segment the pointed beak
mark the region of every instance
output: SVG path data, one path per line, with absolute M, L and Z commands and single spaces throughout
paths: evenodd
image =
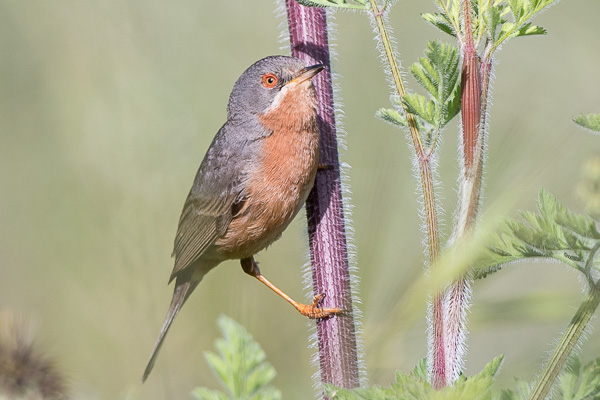
M 291 83 L 299 84 L 312 78 L 322 70 L 326 67 L 322 64 L 317 64 L 302 69 L 298 73 L 293 79 L 286 84 L 287 85 Z

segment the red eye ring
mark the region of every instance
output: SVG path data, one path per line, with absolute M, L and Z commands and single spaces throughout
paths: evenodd
M 267 88 L 272 88 L 276 86 L 278 81 L 278 79 L 276 75 L 271 73 L 267 73 L 262 76 L 262 85 Z

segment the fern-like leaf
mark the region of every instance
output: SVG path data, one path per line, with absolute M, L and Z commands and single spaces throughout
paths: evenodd
M 243 327 L 228 317 L 221 315 L 218 320 L 218 325 L 224 337 L 216 340 L 215 345 L 218 354 L 208 352 L 205 356 L 208 363 L 228 394 L 205 388 L 197 388 L 191 393 L 196 400 L 222 400 L 231 398 L 253 400 L 281 400 L 281 393 L 270 385 L 276 373 L 272 366 L 266 359 L 266 355 L 259 345 Z
M 584 366 L 579 358 L 574 358 L 568 361 L 567 367 L 559 378 L 558 389 L 561 398 L 567 400 L 600 400 L 600 357 Z
M 410 66 L 410 71 L 417 81 L 425 88 L 429 95 L 427 100 L 423 95 L 411 94 L 404 96 L 403 100 L 409 112 L 418 116 L 437 129 L 441 129 L 457 114 L 460 108 L 459 57 L 458 49 L 454 46 L 440 41 L 430 41 L 424 57 L 421 57 L 418 62 Z
M 479 279 L 497 270 L 505 263 L 530 258 L 545 258 L 557 260 L 578 270 L 586 275 L 589 280 L 596 281 L 600 272 L 600 261 L 595 258 L 600 246 L 600 233 L 594 220 L 590 217 L 572 212 L 559 203 L 553 196 L 543 189 L 539 194 L 538 205 L 538 213 L 522 212 L 520 221 L 512 219 L 506 221 L 500 232 L 489 245 L 487 250 L 476 262 L 475 274 Z

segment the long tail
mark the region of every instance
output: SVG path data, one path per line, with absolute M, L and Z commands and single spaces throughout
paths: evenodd
M 183 305 L 190 295 L 200 282 L 200 280 L 191 280 L 189 276 L 177 276 L 173 297 L 164 322 L 148 363 L 143 376 L 143 381 L 145 381 L 151 372 L 160 349 L 167 333 L 176 316 Z

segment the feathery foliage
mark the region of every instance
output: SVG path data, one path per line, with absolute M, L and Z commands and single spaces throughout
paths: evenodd
M 404 96 L 401 101 L 396 97 L 390 98 L 398 109 L 381 108 L 377 111 L 376 116 L 388 122 L 401 126 L 408 127 L 406 117 L 396 109 L 402 110 L 402 101 L 406 107 L 407 111 L 415 116 L 415 121 L 427 144 L 431 143 L 440 130 L 453 118 L 460 112 L 460 79 L 459 68 L 460 56 L 456 46 L 436 40 L 429 42 L 424 56 L 410 67 L 410 71 L 415 78 L 428 92 L 428 98 L 420 94 L 410 93 Z
M 444 388 L 440 390 L 436 390 L 429 384 L 426 360 L 422 360 L 409 375 L 398 371 L 395 382 L 388 388 L 377 386 L 369 388 L 361 388 L 352 390 L 330 387 L 326 388 L 327 395 L 336 400 L 390 400 L 394 399 L 415 400 L 440 400 L 463 399 L 483 400 L 492 398 L 492 385 L 503 360 L 502 355 L 489 362 L 479 374 L 469 377 L 461 376 L 453 386 Z
M 276 400 L 281 399 L 281 392 L 270 385 L 276 374 L 275 369 L 266 359 L 266 355 L 260 346 L 242 326 L 227 316 L 221 315 L 218 320 L 218 325 L 224 337 L 214 341 L 218 354 L 207 352 L 205 356 L 208 363 L 227 393 L 200 387 L 195 389 L 192 394 L 196 400 L 222 400 L 233 399 L 256 400 Z
M 475 276 L 481 278 L 501 268 L 504 263 L 530 258 L 548 258 L 557 260 L 580 271 L 587 276 L 590 283 L 594 285 L 600 272 L 599 266 L 600 260 L 594 259 L 600 246 L 600 233 L 594 220 L 588 216 L 577 214 L 567 209 L 546 191 L 542 190 L 539 195 L 538 204 L 538 214 L 526 211 L 521 213 L 522 220 L 508 219 L 499 233 L 488 247 L 488 251 L 476 261 Z
M 542 35 L 548 33 L 545 29 L 530 22 L 533 17 L 559 0 L 497 0 L 493 1 L 481 0 L 471 0 L 473 31 L 476 46 L 483 42 L 491 42 L 491 52 L 497 49 L 503 42 L 512 37 L 536 35 Z M 464 33 L 460 29 L 460 20 L 461 16 L 460 9 L 461 0 L 435 0 L 442 13 L 423 13 L 421 18 L 444 32 L 457 38 L 463 43 Z

